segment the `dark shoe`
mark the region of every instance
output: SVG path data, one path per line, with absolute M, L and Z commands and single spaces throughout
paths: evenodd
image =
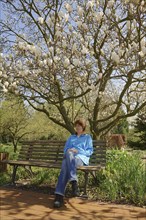
M 58 194 L 57 193 L 55 199 L 54 204 L 54 208 L 60 208 L 63 204 L 63 196 Z
M 72 187 L 72 196 L 74 197 L 78 197 L 80 195 L 79 192 L 78 185 L 76 180 L 72 180 L 74 181 L 71 181 Z

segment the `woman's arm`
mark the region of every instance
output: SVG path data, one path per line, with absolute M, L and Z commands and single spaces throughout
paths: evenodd
M 65 154 L 67 150 L 71 148 L 71 140 L 72 134 L 67 140 L 65 144 L 64 150 L 64 154 Z
M 90 135 L 88 135 L 85 147 L 84 149 L 82 148 L 81 150 L 81 147 L 78 151 L 78 153 L 86 156 L 89 157 L 92 155 L 93 151 L 93 141 Z

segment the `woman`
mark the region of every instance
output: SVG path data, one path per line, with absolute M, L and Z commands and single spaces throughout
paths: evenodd
M 86 123 L 82 119 L 78 119 L 80 120 L 75 121 L 74 127 L 75 125 L 76 134 L 70 136 L 67 141 L 65 145 L 64 151 L 64 155 L 61 170 L 55 192 L 56 195 L 54 203 L 54 207 L 57 208 L 61 207 L 63 203 L 63 199 L 65 191 L 66 186 L 68 182 L 71 182 L 72 186 L 72 196 L 78 196 L 77 176 L 76 172 L 76 168 L 79 166 L 88 165 L 89 163 L 89 159 L 91 155 L 93 152 L 93 148 L 92 139 L 90 135 L 89 134 L 85 134 Z

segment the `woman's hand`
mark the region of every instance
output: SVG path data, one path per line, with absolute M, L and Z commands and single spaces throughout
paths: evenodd
M 74 148 L 72 148 L 68 150 L 69 152 L 78 153 L 78 150 Z

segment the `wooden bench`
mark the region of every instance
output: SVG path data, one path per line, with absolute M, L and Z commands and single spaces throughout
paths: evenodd
M 29 167 L 33 166 L 40 167 L 51 168 L 55 168 L 60 169 L 63 158 L 63 150 L 65 143 L 64 141 L 52 141 L 48 140 L 46 141 L 28 141 L 22 142 L 22 146 L 17 160 L 5 160 L 0 162 L 4 163 L 8 163 L 9 165 L 13 166 L 12 183 L 15 184 L 16 171 L 17 171 L 18 166 Z M 77 168 L 79 170 L 84 172 L 85 174 L 84 178 L 85 176 L 84 194 L 86 194 L 86 190 L 88 181 L 88 176 L 90 172 L 94 177 L 96 171 L 105 168 L 106 162 L 106 142 L 104 141 L 93 141 L 94 152 L 93 153 L 90 159 L 90 165 L 88 166 L 81 166 Z

